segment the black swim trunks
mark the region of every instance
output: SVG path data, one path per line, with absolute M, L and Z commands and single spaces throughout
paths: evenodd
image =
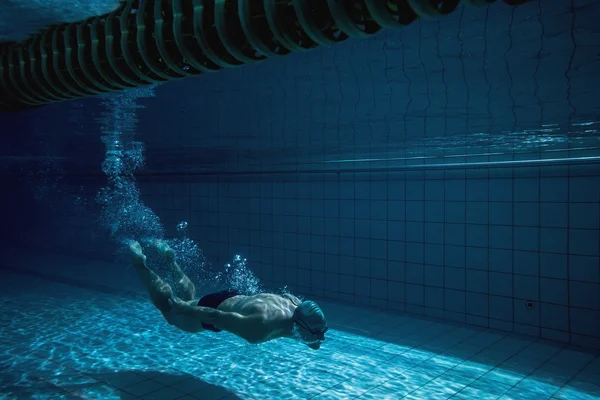
M 222 291 L 210 294 L 204 296 L 198 301 L 197 305 L 216 309 L 222 302 L 230 298 L 241 294 L 237 291 L 233 290 L 224 290 Z M 201 323 L 206 330 L 210 330 L 215 332 L 219 332 L 222 330 L 217 328 L 210 324 Z

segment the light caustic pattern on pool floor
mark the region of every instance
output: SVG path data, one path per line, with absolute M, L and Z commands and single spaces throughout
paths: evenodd
M 184 334 L 167 325 L 146 298 L 106 294 L 20 275 L 3 275 L 0 285 L 0 399 L 320 399 L 534 399 L 594 399 L 600 397 L 600 360 L 594 355 L 559 345 L 534 339 L 401 315 L 390 314 L 324 302 L 323 308 L 330 321 L 329 337 L 318 352 L 287 339 L 252 346 L 226 333 Z

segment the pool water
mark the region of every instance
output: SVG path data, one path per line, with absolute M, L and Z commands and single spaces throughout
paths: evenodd
M 331 327 L 319 352 L 288 339 L 258 345 L 250 345 L 227 333 L 185 334 L 168 325 L 154 308 L 138 284 L 117 285 L 85 271 L 109 271 L 103 276 L 115 276 L 114 271 L 120 268 L 127 277 L 132 268 L 115 264 L 99 265 L 99 261 L 88 261 L 61 256 L 29 254 L 21 258 L 24 265 L 5 274 L 0 286 L 0 303 L 3 311 L 0 315 L 0 399 L 334 399 L 597 399 L 600 394 L 600 357 L 584 350 L 534 338 L 406 315 L 347 305 L 319 299 Z M 60 271 L 74 271 L 69 276 L 50 273 L 47 267 L 60 264 Z M 9 264 L 15 263 L 15 258 L 7 257 Z M 3 265 L 10 270 L 16 265 Z

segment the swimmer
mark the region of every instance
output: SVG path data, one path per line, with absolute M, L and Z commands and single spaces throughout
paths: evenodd
M 290 294 L 279 295 L 267 293 L 250 296 L 242 295 L 232 289 L 206 295 L 197 301 L 195 286 L 177 264 L 175 252 L 163 241 L 155 241 L 155 246 L 167 261 L 172 272 L 174 284 L 172 288 L 147 266 L 141 245 L 135 241 L 128 242 L 133 258 L 133 265 L 147 290 L 153 303 L 168 323 L 186 332 L 195 333 L 207 330 L 217 332 L 226 331 L 236 335 L 250 343 L 260 343 L 283 337 L 293 338 L 302 342 L 312 349 L 317 350 L 325 339 L 325 334 L 328 329 L 325 317 L 319 306 L 314 301 L 302 301 Z

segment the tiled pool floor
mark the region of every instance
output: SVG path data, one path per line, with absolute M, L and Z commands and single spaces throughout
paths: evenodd
M 205 333 L 193 335 L 180 332 L 166 324 L 145 296 L 97 291 L 36 276 L 0 272 L 0 399 L 160 399 L 364 399 L 600 399 L 600 359 L 594 354 L 542 340 L 351 306 L 321 302 L 331 326 L 327 340 L 318 352 L 286 339 L 260 345 L 249 345 L 227 333 Z

